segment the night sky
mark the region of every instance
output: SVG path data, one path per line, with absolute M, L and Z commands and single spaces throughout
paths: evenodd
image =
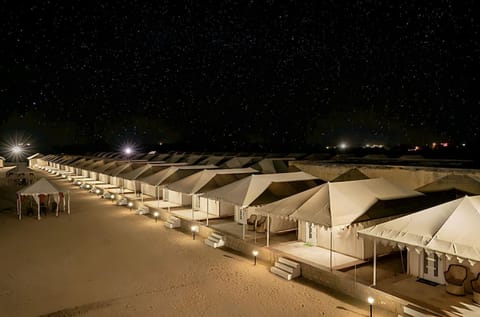
M 311 4 L 303 1 L 179 1 L 144 3 L 134 1 L 102 1 L 90 6 L 83 1 L 37 1 L 36 5 L 30 6 L 19 1 L 2 1 L 0 24 L 0 69 L 1 137 L 6 140 L 14 134 L 26 136 L 38 147 L 79 144 L 117 147 L 126 142 L 141 144 L 182 144 L 196 149 L 237 151 L 255 146 L 265 149 L 295 149 L 340 143 L 426 144 L 435 141 L 473 144 L 480 139 L 480 87 L 478 80 L 480 41 L 478 14 L 474 14 L 474 1 L 315 1 Z

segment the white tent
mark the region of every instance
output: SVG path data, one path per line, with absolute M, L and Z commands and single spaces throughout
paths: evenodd
M 397 246 L 401 249 L 406 247 L 409 252 L 409 266 L 410 272 L 418 275 L 427 274 L 424 278 L 441 282 L 443 277 L 441 273 L 446 269 L 448 261 L 455 261 L 461 264 L 465 259 L 473 267 L 480 261 L 480 196 L 467 196 L 406 216 L 359 231 L 360 237 L 365 237 L 386 242 Z M 431 265 L 441 267 L 443 263 L 443 268 L 435 270 L 441 274 L 429 274 L 435 269 Z M 479 272 L 480 267 L 476 266 Z
M 318 178 L 304 172 L 295 172 L 291 173 L 265 174 L 256 175 L 252 175 L 243 179 L 209 192 L 205 193 L 205 197 L 226 201 L 241 207 L 247 207 L 253 205 L 259 205 L 271 202 L 275 200 L 280 199 L 298 192 L 292 183 L 299 182 L 319 180 Z M 259 198 L 270 188 L 269 195 L 260 201 Z
M 326 183 L 283 199 L 257 208 L 255 212 L 281 218 L 288 218 L 298 221 L 298 238 L 308 243 L 359 258 L 364 258 L 370 255 L 371 250 L 365 249 L 363 243 L 354 238 L 356 230 L 393 216 L 405 213 L 411 207 L 411 203 L 405 204 L 407 198 L 413 199 L 426 197 L 421 193 L 401 187 L 382 178 L 351 181 Z M 335 237 L 335 244 L 332 243 Z M 420 207 L 424 207 L 423 203 Z
M 46 196 L 48 202 L 51 198 L 56 204 L 56 213 L 57 217 L 60 208 L 60 204 L 63 203 L 63 207 L 70 215 L 70 202 L 69 193 L 63 191 L 59 189 L 51 183 L 45 178 L 41 178 L 41 179 L 29 186 L 17 192 L 17 212 L 20 220 L 22 215 L 22 199 L 26 197 L 30 197 L 34 199 L 37 205 L 37 215 L 38 219 L 41 219 L 40 214 L 41 203 L 41 199 L 42 195 Z
M 205 193 L 203 197 L 230 203 L 236 206 L 235 213 L 235 220 L 243 225 L 243 231 L 242 236 L 245 237 L 245 230 L 246 220 L 248 216 L 246 210 L 249 207 L 264 205 L 297 193 L 317 185 L 320 180 L 316 177 L 304 172 L 293 172 L 291 173 L 265 174 L 255 174 L 214 190 Z M 269 217 L 267 217 L 267 228 L 270 226 Z
M 232 183 L 253 174 L 259 172 L 252 168 L 239 168 L 235 169 L 217 169 L 205 170 L 191 175 L 165 186 L 169 192 L 167 196 L 172 197 L 176 195 L 185 195 L 192 196 L 192 199 L 181 199 L 192 202 L 192 219 L 194 219 L 194 211 L 198 211 L 205 212 L 207 216 L 207 224 L 208 226 L 209 216 L 215 217 L 230 216 L 234 214 L 234 206 L 229 203 L 218 203 L 218 201 L 202 197 L 204 193 Z
M 212 165 L 181 165 L 177 163 L 165 169 L 163 169 L 153 174 L 143 178 L 140 178 L 139 180 L 141 187 L 142 192 L 148 195 L 154 196 L 159 200 L 163 195 L 163 190 L 161 195 L 160 190 L 167 184 L 174 182 L 198 172 L 205 169 L 215 169 L 219 167 Z

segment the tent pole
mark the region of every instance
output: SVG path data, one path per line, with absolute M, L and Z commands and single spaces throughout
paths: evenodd
M 71 193 L 67 192 L 68 198 L 67 196 L 68 206 L 68 213 L 70 216 L 70 194 Z
M 22 209 L 21 202 L 21 196 L 19 195 L 17 195 L 17 211 L 19 218 L 20 221 L 21 219 L 21 207 Z
M 332 271 L 332 252 L 333 244 L 332 239 L 333 235 L 332 232 L 333 230 L 331 226 L 330 228 L 330 271 Z
M 401 260 L 402 270 L 403 274 L 405 274 L 404 262 L 403 257 L 403 251 L 404 250 L 400 249 Z
M 207 209 L 206 213 L 207 212 L 206 221 L 206 225 L 208 228 L 209 224 L 209 212 L 208 203 L 208 199 L 207 202 Z M 199 203 L 200 205 L 200 197 L 198 201 Z
M 373 252 L 374 250 L 373 267 L 373 281 L 372 286 L 376 286 L 376 269 L 377 265 L 376 252 L 376 239 L 374 239 Z
M 242 206 L 240 209 L 240 212 L 242 220 L 242 239 L 245 240 L 245 221 L 244 217 L 245 219 L 244 210 Z
M 270 230 L 270 215 L 268 212 L 267 217 L 267 247 L 269 247 Z

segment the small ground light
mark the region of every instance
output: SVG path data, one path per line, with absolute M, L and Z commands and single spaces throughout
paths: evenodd
M 252 252 L 252 253 L 254 257 L 254 265 L 256 265 L 258 253 L 260 253 L 256 250 L 255 250 L 253 251 Z
M 159 214 L 157 211 L 155 213 L 154 211 L 155 222 L 157 222 Z
M 369 306 L 370 312 L 370 317 L 372 317 L 373 306 L 374 302 L 374 298 L 370 296 L 369 295 L 368 300 L 367 298 L 370 308 Z
M 128 202 L 128 204 L 127 204 L 131 212 L 133 206 L 133 202 Z
M 100 194 L 100 190 L 98 189 L 96 189 L 95 192 L 98 196 Z
M 191 225 L 192 236 L 193 240 L 195 240 L 196 234 L 199 230 L 199 227 L 197 225 L 193 225 L 192 227 Z
M 112 204 L 114 202 L 115 196 L 114 194 L 111 194 L 110 199 L 112 200 Z

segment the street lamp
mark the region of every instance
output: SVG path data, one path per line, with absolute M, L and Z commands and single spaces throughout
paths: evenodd
M 196 234 L 199 230 L 199 227 L 196 225 L 195 225 L 191 226 L 192 237 L 194 241 L 195 240 Z
M 256 267 L 257 257 L 259 252 L 257 250 L 253 250 L 252 253 L 254 257 L 254 264 Z
M 154 212 L 155 222 L 157 222 L 159 214 L 159 212 L 157 211 Z
M 133 206 L 133 202 L 128 202 L 128 204 L 127 204 L 131 212 Z
M 369 306 L 370 317 L 372 317 L 372 313 L 374 301 L 374 298 L 371 296 L 369 296 L 368 299 L 367 298 L 370 308 Z
M 113 204 L 114 202 L 115 196 L 116 195 L 112 194 L 111 193 L 110 198 L 112 201 Z

